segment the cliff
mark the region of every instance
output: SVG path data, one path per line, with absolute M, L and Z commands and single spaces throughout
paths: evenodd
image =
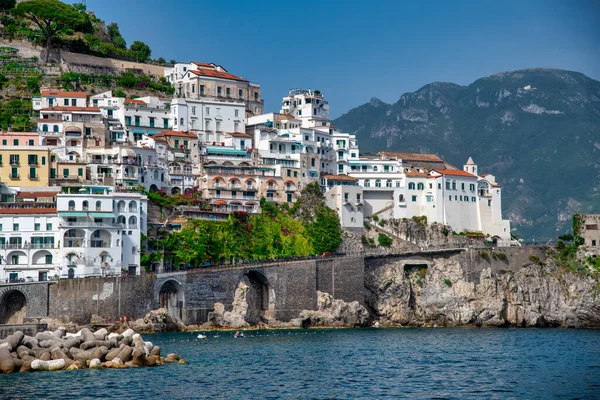
M 374 317 L 384 325 L 419 326 L 480 326 L 489 327 L 508 326 L 531 327 L 600 327 L 600 282 L 597 277 L 577 275 L 566 269 L 556 266 L 553 260 L 538 261 L 543 252 L 527 254 L 531 249 L 507 249 L 508 253 L 497 253 L 492 258 L 488 253 L 472 250 L 450 257 L 433 257 L 431 262 L 424 264 L 406 260 L 382 259 L 367 260 L 365 267 L 366 304 Z

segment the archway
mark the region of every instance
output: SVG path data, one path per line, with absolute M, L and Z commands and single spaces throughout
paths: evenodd
M 247 309 L 245 319 L 249 324 L 254 325 L 260 322 L 268 322 L 265 317 L 269 307 L 269 286 L 268 281 L 264 275 L 257 271 L 248 271 L 242 280 L 248 287 L 246 294 Z
M 162 286 L 159 293 L 160 304 L 161 308 L 166 308 L 169 316 L 183 321 L 184 297 L 184 290 L 178 282 L 174 280 L 167 280 Z
M 25 322 L 27 313 L 26 298 L 22 292 L 18 290 L 10 290 L 0 297 L 0 324 L 22 324 Z

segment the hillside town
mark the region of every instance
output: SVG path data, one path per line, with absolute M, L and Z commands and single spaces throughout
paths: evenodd
M 472 157 L 460 168 L 449 164 L 436 155 L 383 151 L 373 154 L 362 154 L 355 134 L 338 131 L 329 118 L 329 104 L 320 90 L 292 89 L 282 97 L 280 111 L 265 112 L 260 85 L 247 80 L 214 63 L 192 62 L 161 69 L 164 77 L 176 91 L 170 99 L 150 96 L 131 98 L 118 97 L 111 91 L 96 94 L 45 87 L 32 100 L 33 109 L 38 115 L 36 132 L 0 132 L 1 250 L 0 281 L 31 281 L 119 274 L 140 274 L 143 239 L 151 226 L 175 231 L 185 217 L 221 221 L 233 212 L 261 213 L 260 199 L 275 203 L 293 203 L 307 184 L 318 182 L 328 205 L 338 213 L 342 230 L 361 234 L 365 220 L 374 217 L 398 219 L 426 216 L 429 223 L 439 222 L 457 232 L 480 232 L 496 242 L 510 241 L 510 222 L 502 217 L 502 189 L 495 176 L 480 171 Z M 205 206 L 187 207 L 176 220 L 156 221 L 149 219 L 148 192 L 161 192 L 167 195 L 200 193 Z

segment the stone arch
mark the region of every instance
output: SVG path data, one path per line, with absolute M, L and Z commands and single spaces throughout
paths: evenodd
M 27 314 L 27 297 L 21 290 L 15 289 L 11 289 L 0 295 L 0 324 L 22 324 L 25 322 Z
M 150 187 L 150 192 L 156 192 L 158 191 L 158 187 L 154 184 L 153 183 Z M 155 171 L 156 173 L 159 171 Z M 156 176 L 155 179 L 157 179 Z
M 244 274 L 239 286 L 243 284 L 247 285 L 247 290 L 245 294 L 247 307 L 245 319 L 249 324 L 254 325 L 260 322 L 268 322 L 267 319 L 270 314 L 270 305 L 272 301 L 273 293 L 270 288 L 269 281 L 262 272 L 255 270 L 250 270 Z
M 184 290 L 180 283 L 172 278 L 163 283 L 159 292 L 160 306 L 162 308 L 166 308 L 169 316 L 179 319 L 183 321 L 184 301 L 185 301 Z
M 180 194 L 181 193 L 181 189 L 178 187 L 173 187 L 171 190 L 171 194 L 174 195 Z

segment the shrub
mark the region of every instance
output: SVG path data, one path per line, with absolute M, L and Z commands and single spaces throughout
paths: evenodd
M 540 263 L 540 258 L 538 256 L 534 255 L 530 255 L 529 258 L 530 261 L 535 263 L 538 264 Z
M 418 286 L 423 287 L 423 281 L 419 279 L 419 280 L 416 281 L 416 283 Z
M 444 282 L 447 287 L 451 287 L 452 286 L 452 282 L 448 279 L 445 279 Z
M 366 230 L 370 230 L 371 229 L 371 225 L 366 221 L 363 222 L 364 227 Z
M 442 230 L 442 233 L 447 237 L 449 234 L 449 230 L 448 228 L 444 226 Z
M 480 256 L 486 260 L 489 260 L 489 253 L 487 251 L 483 250 L 479 252 Z
M 378 220 L 379 222 L 379 217 L 377 215 L 373 215 L 372 217 L 373 221 L 377 222 Z
M 390 247 L 392 243 L 392 239 L 386 235 L 382 233 L 380 235 L 379 233 L 378 240 L 379 244 L 384 247 Z
M 419 277 L 422 279 L 426 276 L 427 272 L 427 268 L 425 267 L 423 267 L 419 269 Z
M 369 238 L 368 241 L 371 247 L 376 247 L 376 246 L 375 242 L 373 238 Z
M 386 220 L 385 219 L 381 219 L 378 223 L 378 225 L 382 227 L 386 224 Z
M 361 241 L 363 245 L 367 245 L 369 243 L 367 238 L 365 234 L 361 235 Z
M 502 261 L 507 261 L 507 257 L 505 253 L 495 253 L 497 258 L 498 259 Z

